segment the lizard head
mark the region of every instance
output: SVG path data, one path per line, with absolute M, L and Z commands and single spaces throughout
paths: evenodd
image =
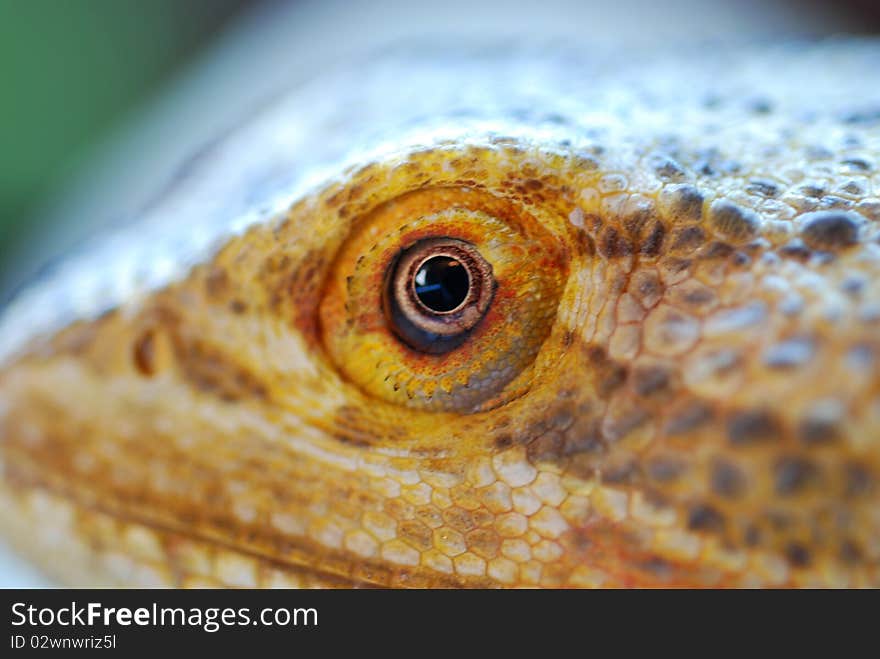
M 876 585 L 880 555 L 880 451 L 877 218 L 880 206 L 864 185 L 839 202 L 805 188 L 849 183 L 810 142 L 838 139 L 833 115 L 793 129 L 794 112 L 758 113 L 759 136 L 721 114 L 721 136 L 693 127 L 709 111 L 684 99 L 695 124 L 657 129 L 650 108 L 624 122 L 569 110 L 572 119 L 503 114 L 505 131 L 469 128 L 362 159 L 272 216 L 233 236 L 184 275 L 139 298 L 30 342 L 0 373 L 3 527 L 16 543 L 54 574 L 71 582 L 339 586 Z M 880 155 L 877 138 L 864 135 L 861 148 Z

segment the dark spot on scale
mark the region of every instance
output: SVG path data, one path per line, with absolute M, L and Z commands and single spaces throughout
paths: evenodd
M 237 315 L 241 315 L 247 311 L 248 307 L 247 303 L 246 303 L 239 299 L 235 299 L 229 302 L 229 308 L 231 312 Z
M 465 533 L 473 529 L 476 525 L 474 521 L 472 513 L 466 510 L 456 507 L 452 507 L 443 511 L 442 515 L 444 520 L 453 528 L 463 533 Z
M 605 429 L 605 439 L 612 442 L 622 439 L 635 429 L 640 427 L 648 421 L 650 415 L 648 411 L 639 407 L 633 407 L 628 409 L 622 414 L 613 416 L 606 420 Z
M 809 566 L 811 562 L 811 556 L 809 551 L 806 546 L 801 543 L 795 542 L 790 542 L 785 549 L 785 555 L 790 565 L 795 568 L 803 568 Z
M 801 234 L 805 243 L 809 246 L 818 249 L 833 249 L 842 248 L 856 244 L 858 240 L 859 227 L 865 221 L 859 213 L 835 211 L 817 211 L 801 215 Z
M 773 532 L 781 534 L 789 532 L 795 524 L 795 520 L 791 512 L 775 509 L 771 509 L 763 512 L 763 517 L 769 527 Z
M 666 228 L 661 222 L 656 222 L 647 236 L 641 244 L 640 251 L 642 255 L 651 257 L 656 256 L 660 253 L 666 233 Z
M 493 444 L 495 448 L 499 450 L 503 450 L 509 448 L 514 444 L 514 440 L 512 436 L 508 434 L 503 434 L 495 438 Z
M 746 487 L 746 477 L 740 468 L 733 464 L 724 460 L 716 460 L 713 464 L 711 469 L 710 480 L 711 487 L 713 492 L 722 497 L 728 499 L 734 499 L 744 494 Z
M 691 507 L 688 513 L 688 518 L 687 525 L 690 530 L 697 531 L 703 531 L 720 532 L 724 530 L 725 522 L 724 516 L 712 506 L 705 504 L 698 504 Z
M 595 255 L 596 251 L 595 243 L 592 237 L 582 228 L 578 227 L 574 227 L 574 231 L 576 236 L 575 244 L 582 249 L 584 255 L 591 257 Z M 584 218 L 586 223 L 590 216 Z
M 853 125 L 872 124 L 880 121 L 880 106 L 870 106 L 856 110 L 853 110 L 848 112 L 841 117 L 842 122 L 846 124 Z
M 620 464 L 606 465 L 602 470 L 602 479 L 603 483 L 618 485 L 626 485 L 630 486 L 638 483 L 641 479 L 641 470 L 639 464 L 633 460 L 628 460 Z
M 706 235 L 704 230 L 699 226 L 688 226 L 676 230 L 673 236 L 671 248 L 673 250 L 683 252 L 689 252 L 701 246 L 706 241 Z
M 841 543 L 839 550 L 839 558 L 844 564 L 851 565 L 855 565 L 861 563 L 863 559 L 863 552 L 857 543 L 849 539 L 844 539 Z
M 606 369 L 603 372 L 599 384 L 599 392 L 602 397 L 606 398 L 612 393 L 623 385 L 627 376 L 627 370 L 625 366 L 614 362 L 609 362 Z
M 360 198 L 364 193 L 367 187 L 362 183 L 358 183 L 354 185 L 349 187 L 348 192 L 348 201 L 355 201 Z
M 832 443 L 840 438 L 840 431 L 837 420 L 818 418 L 806 418 L 799 423 L 798 428 L 798 437 L 805 445 L 812 446 Z
M 633 201 L 633 204 L 625 212 L 621 217 L 620 223 L 628 236 L 637 240 L 644 228 L 648 223 L 656 214 L 656 210 L 652 203 L 643 200 Z
M 705 288 L 694 288 L 683 292 L 680 299 L 687 306 L 691 308 L 698 309 L 706 305 L 715 301 L 717 296 L 711 289 Z
M 229 278 L 225 269 L 218 266 L 213 266 L 205 278 L 205 289 L 208 296 L 213 299 L 216 299 L 227 293 L 229 286 Z
M 662 267 L 671 274 L 677 274 L 686 270 L 692 266 L 692 259 L 678 258 L 672 257 L 665 259 L 662 263 Z
M 760 528 L 753 524 L 749 524 L 744 530 L 743 539 L 747 547 L 754 548 L 760 546 L 763 538 L 763 534 Z
M 714 166 L 709 160 L 704 159 L 697 162 L 695 166 L 698 173 L 704 176 L 711 177 L 715 177 L 718 173 Z
M 728 441 L 737 446 L 745 446 L 780 439 L 782 432 L 781 426 L 773 415 L 769 411 L 760 409 L 734 412 L 728 417 L 727 426 Z
M 643 271 L 636 275 L 636 292 L 643 301 L 655 298 L 663 293 L 661 281 L 655 273 Z
M 794 238 L 784 245 L 779 250 L 779 255 L 786 257 L 793 258 L 799 261 L 805 261 L 810 258 L 813 252 L 804 243 L 800 238 Z
M 340 189 L 328 197 L 325 198 L 324 203 L 325 207 L 332 209 L 333 208 L 340 205 L 344 199 L 344 190 Z
M 599 167 L 599 163 L 597 159 L 591 156 L 581 154 L 574 157 L 574 168 L 579 171 L 596 171 Z
M 147 330 L 142 333 L 134 343 L 132 356 L 136 368 L 141 375 L 148 377 L 152 377 L 156 372 L 155 363 L 155 334 L 153 330 Z
M 697 401 L 688 404 L 682 408 L 674 411 L 664 426 L 664 432 L 668 435 L 682 435 L 693 431 L 710 421 L 713 416 L 713 411 L 711 407 L 704 403 Z
M 563 407 L 550 414 L 546 420 L 546 425 L 550 428 L 562 431 L 566 430 L 573 425 L 575 417 L 571 409 Z M 560 391 L 558 395 L 560 399 L 564 396 L 565 392 Z M 536 432 L 532 435 L 540 434 Z
M 363 437 L 355 434 L 351 434 L 341 431 L 337 431 L 333 433 L 334 440 L 346 445 L 361 448 L 370 446 L 371 442 Z
M 672 158 L 663 154 L 656 154 L 651 159 L 651 165 L 659 178 L 664 181 L 677 181 L 686 178 L 686 172 L 680 164 Z
M 589 456 L 599 456 L 607 453 L 608 447 L 601 435 L 600 423 L 598 419 L 586 419 L 564 433 L 564 442 L 563 455 L 570 456 L 584 455 Z
M 753 114 L 760 115 L 768 115 L 772 113 L 774 108 L 773 103 L 771 100 L 765 97 L 758 97 L 749 101 L 748 108 Z
M 855 462 L 850 462 L 844 466 L 844 486 L 845 496 L 852 498 L 864 496 L 869 494 L 873 491 L 875 483 L 873 475 L 867 465 L 862 464 Z
M 634 370 L 631 377 L 634 389 L 637 395 L 644 397 L 649 397 L 661 394 L 668 389 L 671 383 L 671 374 L 668 368 L 657 366 L 650 366 L 646 367 L 639 367 Z
M 820 210 L 833 210 L 844 211 L 849 210 L 854 206 L 854 202 L 852 200 L 835 195 L 828 194 L 821 198 L 817 207 Z
M 801 493 L 819 480 L 819 470 L 817 466 L 807 459 L 800 457 L 794 456 L 792 457 L 785 457 L 777 461 L 774 467 L 774 490 L 781 496 L 788 496 Z
M 544 462 L 552 462 L 557 460 L 564 454 L 564 439 L 563 435 L 557 432 L 548 432 L 533 439 L 527 446 L 526 450 L 528 458 L 531 463 Z M 494 445 L 498 448 L 504 448 L 499 445 L 497 439 Z
M 587 358 L 596 370 L 599 392 L 602 397 L 606 398 L 614 391 L 618 389 L 625 383 L 628 372 L 625 366 L 610 359 L 602 347 L 594 346 L 587 349 Z
M 798 191 L 805 196 L 818 199 L 822 197 L 827 191 L 824 187 L 816 183 L 808 183 L 801 186 Z
M 674 482 L 683 474 L 686 469 L 685 463 L 679 459 L 673 456 L 669 456 L 657 455 L 650 458 L 647 463 L 647 474 L 651 480 L 661 483 L 667 483 Z
M 673 574 L 673 567 L 671 563 L 665 559 L 659 556 L 652 556 L 639 563 L 639 567 L 644 571 L 663 581 L 669 580 Z
M 840 188 L 841 191 L 854 195 L 859 196 L 866 194 L 866 189 L 859 181 L 851 180 L 844 183 Z
M 686 220 L 697 222 L 702 219 L 702 212 L 704 200 L 703 194 L 695 187 L 688 185 L 684 185 L 675 188 L 668 193 L 667 212 L 671 219 L 678 220 Z
M 730 260 L 731 265 L 738 267 L 744 267 L 748 266 L 751 262 L 751 257 L 747 254 L 741 251 L 736 251 L 731 255 Z
M 754 236 L 757 231 L 759 224 L 758 216 L 753 212 L 743 208 L 726 199 L 718 199 L 710 205 L 709 219 L 711 224 L 723 235 L 735 241 L 743 241 Z
M 745 189 L 747 192 L 767 198 L 774 198 L 778 196 L 780 191 L 778 186 L 773 180 L 762 178 L 755 178 L 750 179 Z
M 401 538 L 423 551 L 430 549 L 432 545 L 432 531 L 418 520 L 407 520 L 399 523 L 398 529 Z
M 700 258 L 709 260 L 716 259 L 725 259 L 731 256 L 735 251 L 733 247 L 727 243 L 715 241 L 708 245 L 700 254 Z
M 243 365 L 238 363 L 232 355 L 224 352 L 220 349 L 194 338 L 185 337 L 175 334 L 172 341 L 175 355 L 182 377 L 195 387 L 204 392 L 212 394 L 226 402 L 234 402 L 250 399 L 266 400 L 269 396 L 268 388 L 250 371 Z
M 872 171 L 873 167 L 872 163 L 862 158 L 852 157 L 854 158 L 848 158 L 841 160 L 841 164 L 853 170 L 861 172 L 868 172 Z
M 580 554 L 590 549 L 594 542 L 594 538 L 591 536 L 590 531 L 577 527 L 566 532 L 561 536 L 560 541 L 565 548 L 576 554 Z
M 623 236 L 613 227 L 607 227 L 600 238 L 599 247 L 601 254 L 607 258 L 621 258 L 629 256 L 633 253 L 633 246 L 631 242 Z

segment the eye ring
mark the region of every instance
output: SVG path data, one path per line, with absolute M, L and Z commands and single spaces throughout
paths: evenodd
M 403 251 L 388 270 L 384 297 L 387 316 L 394 333 L 413 349 L 431 354 L 442 354 L 459 346 L 484 316 L 490 305 L 497 286 L 492 268 L 472 243 L 449 237 L 422 239 Z M 427 293 L 431 290 L 443 287 L 443 283 L 420 285 L 419 280 L 427 277 L 444 278 L 453 284 L 453 291 L 444 291 L 444 297 Z M 462 296 L 460 288 L 463 280 L 467 282 L 467 291 Z
M 427 412 L 473 413 L 502 405 L 524 394 L 531 386 L 534 373 L 546 362 L 540 357 L 546 340 L 550 338 L 569 273 L 570 254 L 566 243 L 553 231 L 554 217 L 542 212 L 540 219 L 520 204 L 494 192 L 474 188 L 428 186 L 395 195 L 383 193 L 383 202 L 360 216 L 336 252 L 319 301 L 319 325 L 324 347 L 341 375 L 364 394 L 382 402 Z M 438 255 L 464 265 L 470 255 L 474 264 L 460 280 L 459 296 L 442 306 L 424 298 L 415 315 L 403 313 L 407 298 L 414 302 L 410 284 L 420 269 Z M 443 268 L 438 268 L 432 281 L 441 283 Z M 545 352 L 546 359 L 555 358 L 555 353 Z M 570 223 L 562 216 L 565 232 Z M 461 305 L 470 292 L 472 300 Z

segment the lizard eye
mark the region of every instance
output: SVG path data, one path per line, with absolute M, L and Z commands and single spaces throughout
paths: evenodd
M 415 350 L 433 354 L 442 354 L 459 347 L 486 313 L 491 303 L 496 285 L 491 266 L 471 243 L 450 238 L 429 238 L 421 241 L 404 251 L 390 270 L 385 292 L 385 309 L 392 329 L 400 339 Z
M 477 188 L 458 185 L 405 190 L 366 210 L 352 222 L 350 234 L 343 242 L 330 269 L 319 310 L 322 337 L 327 352 L 342 375 L 369 396 L 410 407 L 436 411 L 474 412 L 502 404 L 528 390 L 532 365 L 551 330 L 567 271 L 567 257 L 545 220 L 516 199 Z

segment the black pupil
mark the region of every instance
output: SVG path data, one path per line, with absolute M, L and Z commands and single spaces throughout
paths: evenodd
M 418 270 L 415 276 L 415 292 L 422 304 L 429 309 L 436 312 L 448 312 L 458 307 L 467 297 L 470 286 L 469 276 L 465 267 L 456 259 L 446 256 L 436 256 L 425 261 Z

